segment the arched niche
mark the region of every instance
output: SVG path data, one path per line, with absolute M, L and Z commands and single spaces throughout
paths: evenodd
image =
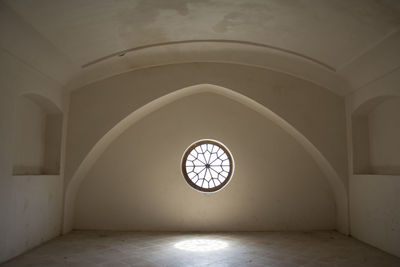
M 352 114 L 353 163 L 353 174 L 369 174 L 396 175 L 400 174 L 400 96 L 388 96 L 386 95 L 373 98 L 360 105 Z
M 62 134 L 62 124 L 63 116 L 61 110 L 50 100 L 40 95 L 31 93 L 27 93 L 19 96 L 16 101 L 15 118 L 14 150 L 13 165 L 13 175 L 58 175 L 60 171 L 61 138 Z

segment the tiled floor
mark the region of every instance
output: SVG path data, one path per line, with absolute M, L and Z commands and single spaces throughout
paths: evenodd
M 400 266 L 400 259 L 358 241 L 335 232 L 267 232 L 198 234 L 192 233 L 155 233 L 133 232 L 81 231 L 76 231 L 64 236 L 60 237 L 41 246 L 0 266 L 86 266 L 186 266 L 360 266 L 364 267 L 373 266 Z M 227 247 L 212 251 L 190 251 L 179 249 L 177 243 L 187 249 L 194 249 L 207 250 L 221 245 Z M 190 242 L 182 245 L 181 241 Z

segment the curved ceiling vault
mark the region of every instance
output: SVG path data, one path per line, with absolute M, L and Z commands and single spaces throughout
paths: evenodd
M 214 85 L 206 84 L 201 84 L 180 89 L 156 99 L 148 103 L 130 114 L 119 122 L 96 143 L 81 163 L 67 186 L 65 198 L 63 233 L 69 232 L 72 228 L 75 200 L 81 184 L 92 167 L 99 158 L 111 143 L 115 140 L 126 130 L 136 122 L 153 112 L 184 97 L 202 93 L 214 93 L 231 99 L 257 112 L 278 125 L 296 140 L 312 157 L 325 175 L 332 189 L 336 204 L 337 222 L 337 229 L 344 233 L 348 233 L 347 193 L 343 182 L 326 158 L 322 154 L 310 141 L 290 124 L 273 112 L 261 104 L 241 94 L 226 88 Z
M 381 42 L 400 28 L 400 2 L 395 0 L 356 0 L 350 1 L 310 0 L 306 1 L 258 0 L 121 0 L 113 1 L 103 0 L 89 1 L 85 0 L 61 1 L 38 0 L 34 1 L 18 0 L 4 0 L 5 3 L 27 22 L 43 37 L 56 47 L 59 52 L 67 57 L 76 68 L 77 74 L 68 86 L 74 89 L 92 81 L 136 68 L 183 62 L 208 61 L 229 62 L 268 67 L 311 80 L 342 95 L 347 92 L 343 84 L 332 82 L 338 80 L 337 72 Z M 267 51 L 276 57 L 259 56 Z M 283 58 L 291 58 L 282 62 L 276 54 Z M 109 62 L 108 66 L 104 66 L 104 62 Z M 147 59 L 142 59 L 145 52 Z M 130 58 L 123 60 L 128 54 Z

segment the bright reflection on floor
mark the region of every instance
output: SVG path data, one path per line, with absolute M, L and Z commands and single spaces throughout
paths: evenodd
M 211 239 L 190 239 L 192 240 L 187 240 L 179 242 L 175 244 L 175 248 L 176 248 L 189 251 L 211 251 L 223 249 L 227 247 L 228 245 L 227 243 L 219 240 Z

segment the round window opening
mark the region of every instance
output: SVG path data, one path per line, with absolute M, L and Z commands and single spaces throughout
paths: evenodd
M 229 150 L 221 143 L 215 140 L 205 139 L 207 140 L 199 140 L 188 147 L 185 152 L 182 159 L 182 173 L 187 183 L 193 188 L 202 192 L 215 192 L 221 189 L 227 185 L 232 177 L 234 168 L 234 163 L 233 158 Z

